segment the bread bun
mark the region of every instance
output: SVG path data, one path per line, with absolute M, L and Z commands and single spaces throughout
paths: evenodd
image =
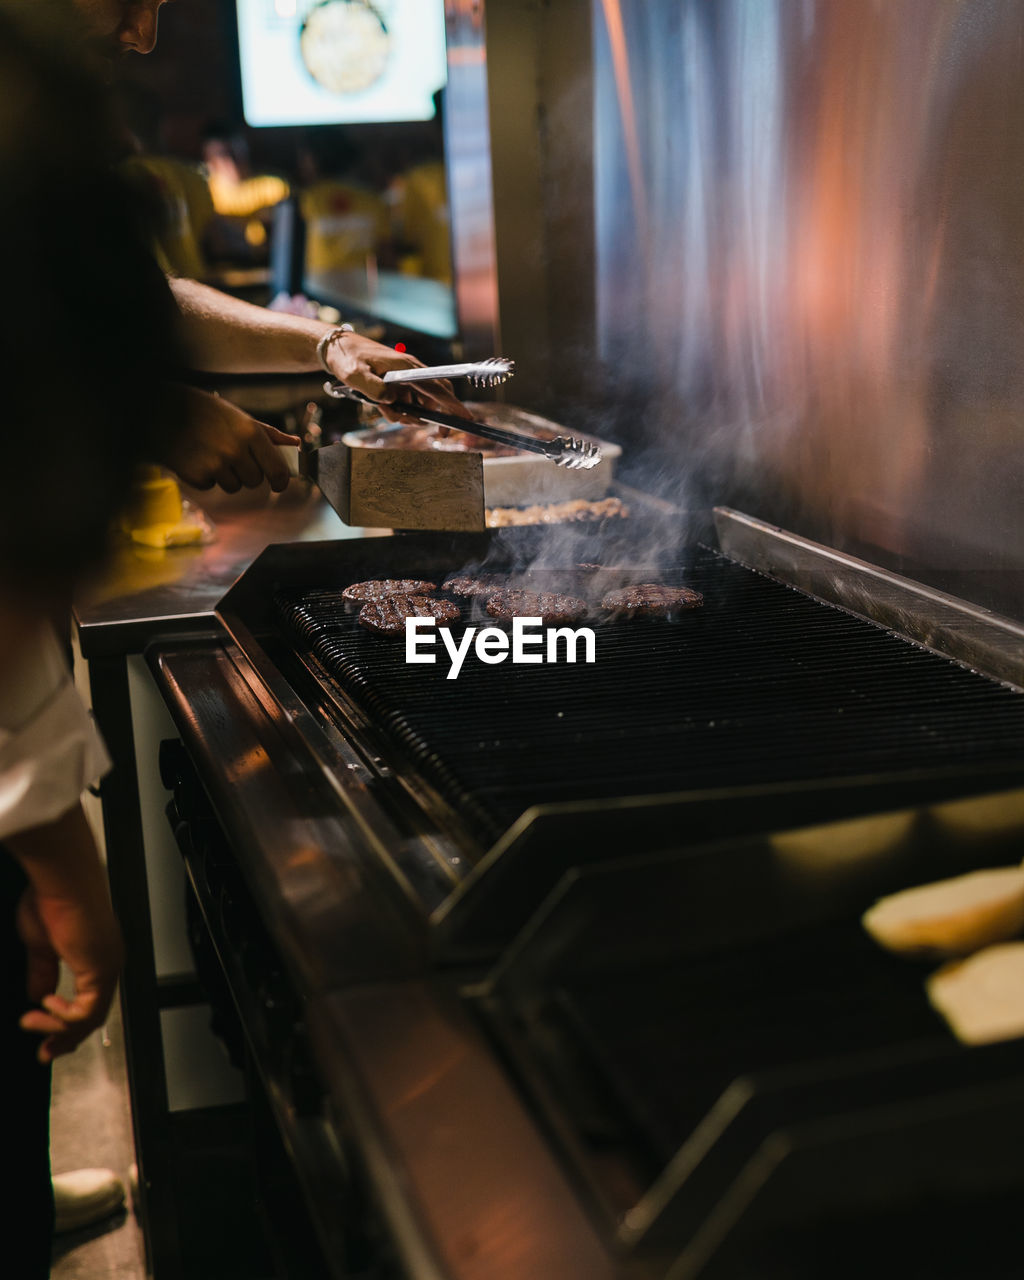
M 772 846 L 776 854 L 783 862 L 806 871 L 825 870 L 841 865 L 859 863 L 890 855 L 905 839 L 916 819 L 916 813 L 899 812 L 857 818 L 785 832 L 772 837 Z
M 861 921 L 869 934 L 883 947 L 901 954 L 960 956 L 989 945 L 1013 938 L 1024 930 L 1024 868 L 1007 867 L 972 872 L 958 877 L 909 889 L 881 899 L 864 914 Z
M 962 961 L 948 964 L 931 976 L 926 985 L 930 1003 L 943 1016 L 958 1039 L 967 1044 L 979 1044 L 1015 1038 L 1024 1035 L 1024 941 L 989 947 Z
M 975 836 L 979 835 L 1008 836 L 1024 834 L 1024 789 L 996 794 L 944 802 L 931 808 L 932 817 L 944 828 L 955 835 Z

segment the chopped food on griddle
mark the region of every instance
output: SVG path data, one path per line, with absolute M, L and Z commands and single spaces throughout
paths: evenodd
M 521 525 L 595 522 L 607 518 L 625 518 L 629 516 L 629 509 L 617 496 L 599 500 L 572 499 L 561 502 L 523 507 L 498 507 L 486 509 L 485 517 L 486 527 L 493 528 Z

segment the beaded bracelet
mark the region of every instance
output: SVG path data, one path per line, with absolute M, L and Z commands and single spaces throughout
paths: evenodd
M 327 350 L 331 343 L 345 334 L 354 333 L 354 327 L 350 324 L 346 323 L 329 330 L 319 340 L 316 347 L 316 354 L 321 368 L 327 373 L 333 377 L 333 371 L 327 362 Z

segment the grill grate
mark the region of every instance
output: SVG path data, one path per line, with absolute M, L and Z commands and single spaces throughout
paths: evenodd
M 484 665 L 469 655 L 457 680 L 447 680 L 448 660 L 439 642 L 437 665 L 406 665 L 403 639 L 385 640 L 365 632 L 337 589 L 278 594 L 275 604 L 294 645 L 312 653 L 400 751 L 486 841 L 496 839 L 530 804 L 821 778 L 1024 759 L 1024 698 L 1005 686 L 701 548 L 657 575 L 659 582 L 684 583 L 704 593 L 705 605 L 674 620 L 596 624 L 596 664 Z M 415 576 L 416 565 L 395 568 L 394 576 Z

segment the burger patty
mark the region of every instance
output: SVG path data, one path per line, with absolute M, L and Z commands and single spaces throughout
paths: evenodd
M 489 596 L 501 590 L 507 580 L 500 575 L 491 575 L 471 576 L 467 575 L 453 577 L 444 582 L 444 589 L 454 595 L 465 598 L 470 598 L 483 595 Z
M 459 607 L 452 602 L 420 595 L 397 594 L 384 596 L 365 602 L 358 615 L 357 622 L 375 634 L 390 636 L 404 634 L 406 618 L 411 617 L 432 617 L 443 623 L 455 621 L 460 617 Z
M 401 579 L 402 580 L 375 580 L 353 584 L 342 591 L 342 599 L 351 602 L 363 602 L 377 600 L 396 595 L 411 596 L 420 596 L 436 589 L 436 584 L 430 581 Z
M 608 592 L 602 599 L 602 608 L 611 611 L 618 617 L 664 617 L 682 610 L 700 607 L 703 602 L 703 594 L 685 587 L 675 587 L 654 583 L 638 584 Z
M 508 589 L 494 594 L 487 601 L 486 610 L 489 615 L 506 622 L 515 617 L 540 617 L 545 625 L 567 624 L 581 621 L 587 615 L 587 605 L 579 598 L 556 593 L 534 592 L 515 589 Z

